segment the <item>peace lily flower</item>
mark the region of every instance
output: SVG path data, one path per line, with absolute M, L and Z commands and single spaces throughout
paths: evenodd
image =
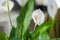
M 43 12 L 39 9 L 38 9 L 34 11 L 32 15 L 32 18 L 36 25 L 40 25 L 44 22 L 45 18 L 45 16 Z
M 60 0 L 55 0 L 57 4 L 57 7 L 60 8 Z
M 40 5 L 47 5 L 48 0 L 35 0 L 35 4 Z M 29 0 L 16 0 L 19 4 L 20 6 L 24 6 L 27 2 Z
M 27 2 L 29 0 L 15 0 L 20 4 L 18 5 L 24 6 Z
M 45 5 L 46 7 L 48 0 L 35 0 L 35 3 L 38 5 Z
M 9 7 L 9 11 L 13 8 L 14 4 L 12 1 L 8 0 L 4 1 L 2 3 L 2 8 L 7 11 L 8 11 L 8 5 Z
M 57 5 L 55 1 L 56 0 L 48 0 L 48 6 L 47 4 L 48 9 L 47 7 L 48 11 L 48 13 L 51 18 L 54 19 L 55 16 L 57 12 Z

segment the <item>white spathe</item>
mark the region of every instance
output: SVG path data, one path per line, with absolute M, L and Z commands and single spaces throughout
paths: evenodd
M 55 0 L 57 4 L 57 7 L 60 8 L 60 0 Z
M 35 3 L 38 5 L 45 5 L 46 7 L 48 0 L 35 0 Z M 16 0 L 19 4 L 20 6 L 24 6 L 27 2 L 29 0 Z
M 4 34 L 5 32 L 8 37 L 10 35 L 11 27 L 12 29 L 10 22 L 8 14 L 8 12 L 3 9 L 0 9 L 0 28 L 1 26 L 5 29 L 1 29 L 4 30 Z M 16 18 L 18 17 L 19 13 L 18 11 L 11 11 L 10 13 L 13 26 L 16 27 L 17 25 Z
M 58 8 L 55 0 L 48 0 L 48 4 L 47 7 L 49 16 L 53 19 L 55 16 L 57 12 L 57 10 Z
M 5 1 L 7 0 L 0 0 L 0 5 Z
M 35 0 L 35 3 L 38 5 L 42 5 L 46 6 L 48 1 L 49 0 Z
M 11 11 L 14 5 L 14 3 L 13 2 L 9 0 L 8 2 L 7 0 L 2 3 L 2 8 L 7 11 L 8 11 L 8 4 L 9 6 L 9 11 Z
M 35 4 L 40 5 L 45 5 L 45 7 L 48 3 L 48 0 L 35 0 Z M 29 0 L 16 0 L 20 6 L 24 6 L 27 2 Z M 60 0 L 53 0 L 56 1 L 58 8 L 60 8 Z
M 35 23 L 35 25 L 42 25 L 40 24 L 44 23 L 45 17 L 44 13 L 39 9 L 38 9 L 34 11 L 33 10 L 32 18 Z
M 29 0 L 16 0 L 19 4 L 20 6 L 24 6 L 27 2 Z

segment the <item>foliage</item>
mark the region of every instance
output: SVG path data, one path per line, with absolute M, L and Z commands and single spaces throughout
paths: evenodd
M 5 33 L 0 32 L 0 40 L 7 40 L 8 37 L 7 37 Z
M 10 36 L 8 38 L 4 33 L 0 33 L 0 40 L 50 40 L 50 38 L 47 31 L 51 26 L 53 23 L 54 25 L 54 20 L 48 21 L 49 22 L 44 22 L 44 23 L 38 26 L 37 25 L 33 31 L 31 31 L 28 29 L 31 19 L 32 13 L 34 9 L 34 0 L 28 0 L 28 1 L 24 7 L 23 6 L 18 17 L 17 18 L 17 25 L 16 29 L 13 25 L 10 33 Z M 8 11 L 8 13 L 9 13 L 9 12 Z M 53 39 L 52 38 L 52 40 L 53 40 Z

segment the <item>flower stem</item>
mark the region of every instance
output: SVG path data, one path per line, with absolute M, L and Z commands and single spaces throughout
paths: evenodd
M 35 23 L 34 28 L 33 32 L 34 30 L 35 32 L 36 25 Z
M 7 1 L 7 3 L 8 13 L 10 21 L 11 26 L 12 26 L 12 22 L 10 14 L 9 7 L 9 1 Z
M 54 29 L 55 19 L 56 18 L 52 19 L 52 22 L 51 27 L 49 33 L 51 37 L 55 37 Z
M 54 27 L 55 22 L 55 18 L 53 19 L 52 20 L 52 27 Z

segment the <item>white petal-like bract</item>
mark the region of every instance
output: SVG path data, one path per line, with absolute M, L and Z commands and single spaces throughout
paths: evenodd
M 46 6 L 48 1 L 49 0 L 35 0 L 35 4 L 39 5 L 43 5 Z
M 4 1 L 2 4 L 2 8 L 3 6 L 4 10 L 8 11 L 8 5 L 9 7 L 9 11 L 12 10 L 12 9 L 14 5 L 15 4 L 11 1 L 6 1 L 8 0 Z
M 44 13 L 39 9 L 38 9 L 34 11 L 33 10 L 32 18 L 36 25 L 42 25 L 40 24 L 44 23 L 45 17 Z
M 47 7 L 49 16 L 53 19 L 55 16 L 57 12 L 57 8 L 58 10 L 57 5 L 55 0 L 48 0 L 48 4 Z
M 35 4 L 40 5 L 45 5 L 46 7 L 48 0 L 35 0 Z M 27 2 L 29 0 L 16 0 L 20 6 L 24 6 Z
M 29 0 L 16 0 L 19 4 L 20 6 L 24 6 L 27 2 Z
M 57 4 L 57 7 L 60 8 L 60 0 L 55 0 Z

